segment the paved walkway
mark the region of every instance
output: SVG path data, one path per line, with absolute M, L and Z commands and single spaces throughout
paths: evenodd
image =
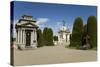
M 36 64 L 34 65 L 39 64 L 47 64 L 62 63 L 77 62 L 92 61 L 96 61 L 97 59 L 97 52 L 92 50 L 81 50 L 69 49 L 62 46 L 46 46 L 44 47 L 39 48 L 32 50 L 26 50 L 22 51 L 15 49 L 14 56 L 15 54 L 14 60 L 15 58 L 14 62 L 16 62 L 13 64 L 18 65 L 31 65 L 34 64 L 32 65 Z

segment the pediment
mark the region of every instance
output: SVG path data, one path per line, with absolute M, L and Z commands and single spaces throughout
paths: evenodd
M 32 20 L 21 19 L 16 23 L 15 27 L 18 28 L 18 27 L 29 28 L 35 28 L 33 27 L 38 28 L 37 24 L 36 26 L 36 21 Z
M 35 24 L 29 22 L 29 23 L 22 24 L 22 26 L 26 26 L 31 27 L 35 26 Z
M 17 24 L 17 26 L 29 27 L 37 27 L 37 25 L 33 23 L 29 22 L 27 23 L 22 23 L 24 24 L 20 23 L 22 24 Z
M 32 27 L 34 25 L 30 24 L 25 25 L 23 26 L 27 26 Z

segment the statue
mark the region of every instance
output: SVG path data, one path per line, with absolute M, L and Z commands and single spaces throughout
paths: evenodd
M 80 48 L 85 50 L 88 49 L 92 48 L 91 47 L 91 46 L 89 42 L 90 38 L 88 34 L 87 34 L 83 37 L 82 48 Z

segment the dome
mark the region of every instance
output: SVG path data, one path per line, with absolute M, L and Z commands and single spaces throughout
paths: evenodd
M 64 26 L 62 26 L 60 30 L 63 31 L 67 31 L 67 28 Z
M 68 33 L 70 32 L 68 28 L 66 26 L 65 22 L 63 20 L 63 24 L 60 28 L 60 31 L 57 33 L 63 33 L 61 32 Z

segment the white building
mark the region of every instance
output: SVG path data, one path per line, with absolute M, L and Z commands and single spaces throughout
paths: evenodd
M 70 33 L 69 29 L 65 26 L 65 22 L 61 27 L 58 33 L 58 38 L 60 46 L 61 45 L 68 45 L 66 46 L 70 45 Z
M 39 27 L 36 25 L 36 21 L 32 19 L 32 16 L 30 16 L 24 15 L 24 17 L 23 15 L 21 19 L 19 19 L 19 20 L 16 24 L 15 29 L 16 27 L 16 46 L 17 44 L 18 48 L 22 49 L 31 48 L 29 49 L 33 48 L 36 48 L 37 46 L 37 34 L 36 29 Z

